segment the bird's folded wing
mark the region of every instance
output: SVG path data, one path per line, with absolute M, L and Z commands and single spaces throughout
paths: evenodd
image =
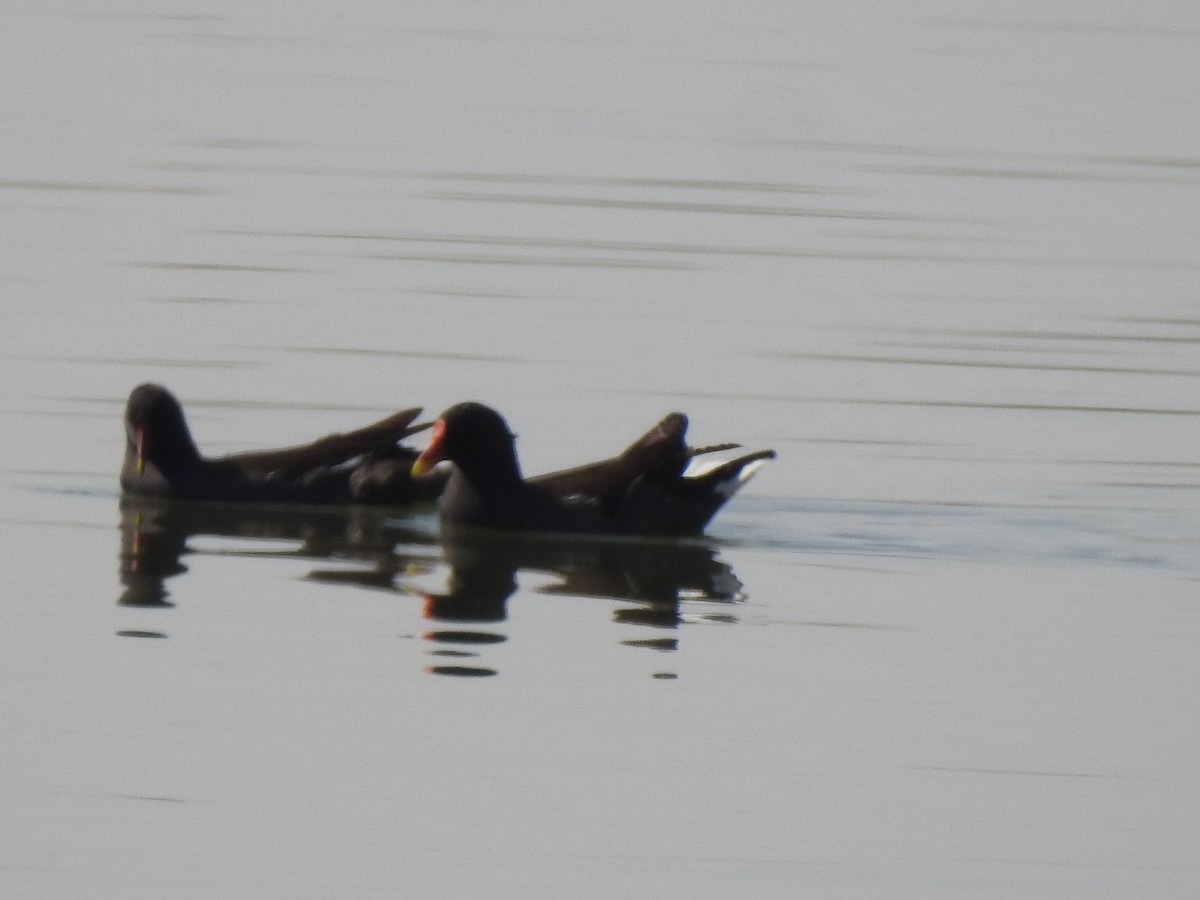
M 412 425 L 422 409 L 414 408 L 396 413 L 368 426 L 349 432 L 329 435 L 307 444 L 273 450 L 244 452 L 230 455 L 223 458 L 247 473 L 273 473 L 296 474 L 324 466 L 332 466 L 368 452 L 388 450 L 404 438 L 429 427 L 428 423 Z

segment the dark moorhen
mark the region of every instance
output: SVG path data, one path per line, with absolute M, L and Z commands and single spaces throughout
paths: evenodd
M 685 444 L 687 416 L 673 412 L 619 456 L 597 463 L 528 480 L 523 479 L 515 450 L 515 437 L 499 413 L 481 404 L 470 402 L 452 406 L 434 423 L 431 442 L 413 466 L 414 477 L 425 477 L 439 461 L 448 460 L 454 464 L 438 504 L 442 526 L 468 526 L 514 531 L 640 536 L 683 536 L 700 534 L 718 509 L 755 473 L 762 461 L 774 458 L 774 451 L 763 450 L 707 467 L 700 474 L 684 475 L 695 455 L 739 446 L 732 443 L 693 449 Z
M 216 458 L 202 457 L 191 435 L 180 403 L 167 389 L 155 384 L 141 384 L 130 393 L 125 412 L 126 449 L 120 477 L 121 489 L 130 494 L 208 501 L 329 504 L 334 503 L 396 504 L 437 498 L 445 477 L 413 477 L 411 471 L 417 452 L 398 445 L 400 440 L 429 426 L 412 424 L 421 410 L 407 409 L 366 427 L 343 434 L 334 434 L 304 445 L 268 451 L 239 453 Z

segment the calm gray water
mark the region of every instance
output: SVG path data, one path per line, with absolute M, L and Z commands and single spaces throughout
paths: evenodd
M 978 11 L 946 2 L 479 5 L 112 3 L 17 4 L 0 11 L 0 309 L 0 557 L 6 577 L 0 633 L 0 894 L 6 897 L 450 897 L 1193 898 L 1200 882 L 1196 688 L 1200 680 L 1200 255 L 1200 14 L 1194 4 L 1015 3 Z M 617 451 L 669 409 L 688 411 L 696 443 L 736 440 L 780 455 L 714 523 L 708 540 L 687 545 L 442 547 L 428 511 L 281 514 L 121 508 L 116 482 L 125 394 L 143 380 L 160 380 L 183 398 L 199 441 L 210 453 L 294 443 L 409 407 L 481 398 L 509 415 L 528 471 L 563 467 Z

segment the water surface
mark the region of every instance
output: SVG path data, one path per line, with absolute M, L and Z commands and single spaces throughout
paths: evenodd
M 1194 763 L 1200 563 L 1198 222 L 1200 17 L 1181 2 L 1111 10 L 1061 1 L 968 15 L 943 3 L 388 9 L 369 4 L 244 10 L 154 0 L 118 10 L 67 2 L 0 13 L 2 208 L 0 545 L 4 568 L 1 892 L 10 897 L 647 896 L 998 897 L 1192 897 L 1200 798 Z M 429 510 L 260 511 L 122 506 L 116 486 L 124 396 L 147 379 L 179 393 L 201 446 L 213 453 L 294 443 L 422 403 L 431 414 L 462 398 L 489 401 L 510 417 L 527 471 L 546 471 L 614 453 L 671 408 L 688 411 L 696 444 L 733 440 L 780 455 L 695 543 L 638 545 L 538 542 L 443 545 Z

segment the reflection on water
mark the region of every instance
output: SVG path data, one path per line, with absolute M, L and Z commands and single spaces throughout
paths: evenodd
M 269 549 L 220 550 L 222 554 L 338 561 L 338 568 L 314 568 L 307 580 L 336 587 L 353 587 L 424 596 L 423 617 L 438 626 L 422 635 L 439 661 L 477 659 L 486 648 L 508 640 L 498 627 L 507 620 L 507 601 L 516 593 L 522 572 L 553 576 L 554 580 L 537 589 L 541 594 L 608 599 L 626 603 L 613 611 L 616 622 L 672 630 L 684 622 L 682 603 L 713 602 L 723 606 L 691 618 L 720 622 L 737 622 L 728 605 L 742 598 L 740 582 L 712 546 L 701 542 L 586 541 L 484 534 L 458 534 L 439 543 L 432 533 L 380 510 L 355 507 L 327 509 L 171 502 L 126 497 L 121 503 L 120 606 L 171 609 L 167 580 L 187 573 L 184 557 L 199 552 L 190 542 L 199 535 L 270 541 Z M 467 676 L 495 675 L 495 668 L 441 661 L 426 670 L 436 674 Z M 677 636 L 623 641 L 623 645 L 661 651 L 678 650 Z M 413 579 L 444 566 L 448 569 L 443 590 L 421 591 Z M 128 637 L 166 637 L 164 632 L 130 628 L 117 633 Z M 280 540 L 297 546 L 280 550 Z
M 741 586 L 728 565 L 716 558 L 716 550 L 702 543 L 622 541 L 580 541 L 483 534 L 458 534 L 443 541 L 443 553 L 450 570 L 445 592 L 426 594 L 425 617 L 441 622 L 486 624 L 505 621 L 507 599 L 517 591 L 519 572 L 551 573 L 557 580 L 538 589 L 541 594 L 605 598 L 637 604 L 615 609 L 616 622 L 674 629 L 682 622 L 681 603 L 685 601 L 708 601 L 729 604 L 739 599 Z M 429 632 L 425 638 L 440 644 L 484 645 L 505 640 L 491 631 L 454 629 Z M 657 638 L 650 641 L 624 641 L 625 645 L 677 650 L 678 638 Z M 433 668 L 441 674 L 481 674 L 477 671 L 464 673 L 461 666 Z M 710 620 L 735 621 L 730 614 L 703 617 Z
M 292 542 L 298 545 L 290 550 L 221 551 L 225 555 L 281 556 L 320 560 L 340 559 L 367 562 L 371 568 L 359 571 L 313 571 L 311 579 L 367 587 L 391 587 L 398 573 L 410 565 L 429 565 L 436 559 L 430 535 L 403 527 L 380 511 L 354 507 L 331 509 L 258 508 L 233 504 L 162 502 L 153 499 L 124 498 L 121 503 L 121 531 L 120 577 L 124 590 L 117 603 L 124 606 L 170 607 L 165 581 L 188 571 L 182 558 L 198 551 L 188 543 L 196 535 Z M 416 547 L 411 552 L 399 553 L 397 547 Z

